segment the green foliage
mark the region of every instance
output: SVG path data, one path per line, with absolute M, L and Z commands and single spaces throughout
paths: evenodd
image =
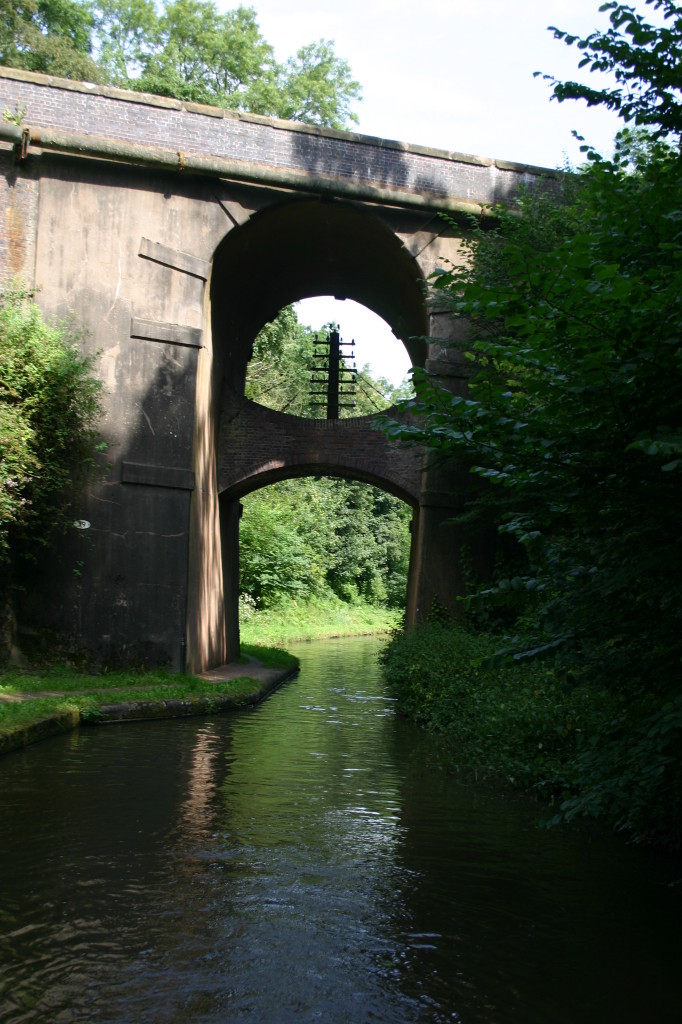
M 143 57 L 143 69 L 139 80 L 133 79 L 131 85 L 142 90 L 196 102 L 218 105 L 264 113 L 269 111 L 261 109 L 276 92 L 274 51 L 259 32 L 255 11 L 251 8 L 239 7 L 222 15 L 211 0 L 174 0 L 165 5 L 158 23 L 156 45 L 149 57 Z
M 277 607 L 293 599 L 297 601 L 333 594 L 345 601 L 398 607 L 404 602 L 409 558 L 408 506 L 376 488 L 350 481 L 328 478 L 303 478 L 284 481 L 246 496 L 240 528 L 240 589 L 258 609 Z
M 159 45 L 160 35 L 159 17 L 153 0 L 98 0 L 94 10 L 94 24 L 98 55 L 98 63 L 105 80 L 112 85 L 131 87 L 130 83 L 138 79 L 155 49 Z
M 299 598 L 323 591 L 324 569 L 320 558 L 321 546 L 316 536 L 320 528 L 320 520 L 315 518 L 315 510 L 320 505 L 318 493 L 306 482 L 290 481 L 280 485 L 258 491 L 244 499 L 244 512 L 240 525 L 240 590 L 250 595 L 258 607 L 270 607 L 285 598 Z
M 359 83 L 353 79 L 349 64 L 335 55 L 332 41 L 320 40 L 299 48 L 295 57 L 290 57 L 278 71 L 278 87 L 277 117 L 340 129 L 359 122 L 357 114 L 351 110 L 350 104 L 361 97 Z
M 596 674 L 625 690 L 652 684 L 650 666 L 656 663 L 656 687 L 677 685 L 682 599 L 678 536 L 682 489 L 682 422 L 680 418 L 682 243 L 678 211 L 682 166 L 673 151 L 655 143 L 633 172 L 625 137 L 616 162 L 595 161 L 587 174 L 567 184 L 563 205 L 529 193 L 518 203 L 522 216 L 500 209 L 498 231 L 474 231 L 468 242 L 469 264 L 441 268 L 434 282 L 442 301 L 450 301 L 454 315 L 470 319 L 475 369 L 468 398 L 452 396 L 424 373 L 416 374 L 417 400 L 410 405 L 423 421 L 408 434 L 396 423 L 392 435 L 424 442 L 443 456 L 463 458 L 478 477 L 492 484 L 485 496 L 497 506 L 498 522 L 527 549 L 528 570 L 485 591 L 486 600 L 513 595 L 530 615 L 525 650 L 556 649 L 575 671 Z
M 240 632 L 243 642 L 282 646 L 295 641 L 304 641 L 330 637 L 380 633 L 387 633 L 397 627 L 401 616 L 397 609 L 380 608 L 362 603 L 349 604 L 330 593 L 323 596 L 307 598 L 301 602 L 292 600 L 279 603 L 275 608 L 256 611 L 251 607 L 242 608 L 243 613 L 240 620 Z
M 401 711 L 433 731 L 444 733 L 450 742 L 453 763 L 476 773 L 500 776 L 548 797 L 558 811 L 544 822 L 548 825 L 586 815 L 601 818 L 612 826 L 640 838 L 654 839 L 679 850 L 682 844 L 682 698 L 679 694 L 661 702 L 648 693 L 633 701 L 589 685 L 570 685 L 543 663 L 521 664 L 495 659 L 500 637 L 466 630 L 460 626 L 434 623 L 395 636 L 382 654 L 383 671 Z
M 561 102 L 567 99 L 582 99 L 590 106 L 599 105 L 615 111 L 627 122 L 646 127 L 657 137 L 663 136 L 679 140 L 682 133 L 682 76 L 680 72 L 682 61 L 682 12 L 676 0 L 645 0 L 645 4 L 663 15 L 662 23 L 650 24 L 633 6 L 609 0 L 601 5 L 600 10 L 609 12 L 610 27 L 605 31 L 596 30 L 583 38 L 554 27 L 550 29 L 556 38 L 571 46 L 575 45 L 581 53 L 579 68 L 587 67 L 590 71 L 607 73 L 616 84 L 599 88 L 575 81 L 561 82 L 548 75 L 542 76 L 554 84 L 553 96 Z
M 253 354 L 248 366 L 245 390 L 246 397 L 266 407 L 293 415 L 312 417 L 322 415 L 310 405 L 310 368 L 316 333 L 300 323 L 293 308 L 289 306 L 283 308 L 272 322 L 264 326 L 254 341 Z
M 607 818 L 617 829 L 661 842 L 676 849 L 682 849 L 682 694 L 661 702 L 646 693 L 637 701 L 622 706 L 617 713 L 584 735 L 571 765 L 574 785 L 561 804 L 560 813 L 547 824 L 586 815 Z
M 546 796 L 556 798 L 564 794 L 572 776 L 571 760 L 579 749 L 583 733 L 604 722 L 618 705 L 618 701 L 588 687 L 569 687 L 560 683 L 551 668 L 538 664 L 522 667 L 512 663 L 495 664 L 493 656 L 499 645 L 499 637 L 470 631 L 461 626 L 436 622 L 396 635 L 382 654 L 382 669 L 401 711 L 432 730 L 445 733 L 450 739 L 455 764 L 482 773 L 499 774 L 518 784 L 536 788 Z
M 49 543 L 57 532 L 65 530 L 71 521 L 71 498 L 75 489 L 94 473 L 97 442 L 96 424 L 99 416 L 99 383 L 91 377 L 91 361 L 79 354 L 72 342 L 73 332 L 66 326 L 48 326 L 28 293 L 16 289 L 0 292 L 0 565 L 7 571 L 9 562 L 35 557 L 39 549 Z
M 276 62 L 272 46 L 262 37 L 254 8 L 241 6 L 222 12 L 212 0 L 167 0 L 160 8 L 151 0 L 0 0 L 0 64 L 149 92 L 154 94 L 335 128 L 345 128 L 359 120 L 350 105 L 361 98 L 360 85 L 353 79 L 348 63 L 334 54 L 333 43 L 323 40 L 303 46 L 283 64 Z
M 265 646 L 255 644 L 241 643 L 241 654 L 258 659 L 266 668 L 293 670 L 298 668 L 300 663 L 297 657 L 277 647 Z
M 34 71 L 97 82 L 102 81 L 103 77 L 92 57 L 92 40 L 93 16 L 90 4 L 74 0 L 0 0 L 0 64 Z
M 607 105 L 640 128 L 622 130 L 610 162 L 586 147 L 589 164 L 580 175 L 566 175 L 554 194 L 524 193 L 515 210 L 496 209 L 497 229 L 471 228 L 464 265 L 440 267 L 433 281 L 439 300 L 468 322 L 472 378 L 468 397 L 453 396 L 425 373 L 415 373 L 417 397 L 409 406 L 422 419 L 407 430 L 396 422 L 388 426 L 391 436 L 428 445 L 441 459 L 460 459 L 480 483 L 467 515 L 484 523 L 493 511 L 502 531 L 515 539 L 525 554 L 525 566 L 481 588 L 471 601 L 516 608 L 516 636 L 507 637 L 491 664 L 506 667 L 505 652 L 521 673 L 516 691 L 529 693 L 527 682 L 547 663 L 571 696 L 590 694 L 590 706 L 609 710 L 586 719 L 574 744 L 560 750 L 557 772 L 566 788 L 561 817 L 599 813 L 618 826 L 678 844 L 682 780 L 679 689 L 682 624 L 682 569 L 679 536 L 682 501 L 682 265 L 680 56 L 682 23 L 678 7 L 664 0 L 646 0 L 665 15 L 663 27 L 648 26 L 632 7 L 606 2 L 612 28 L 583 40 L 554 31 L 585 53 L 583 65 L 613 72 L 617 86 L 600 90 L 570 83 L 555 83 L 555 96 Z M 565 706 L 560 685 L 530 693 L 527 710 L 542 714 L 547 703 Z M 508 704 L 502 719 L 516 732 L 516 711 Z M 493 736 L 487 710 L 475 729 Z M 485 688 L 495 693 L 497 682 L 487 676 Z M 501 733 L 494 748 L 505 749 Z

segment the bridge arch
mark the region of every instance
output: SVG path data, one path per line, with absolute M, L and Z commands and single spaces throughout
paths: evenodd
M 211 324 L 215 359 L 221 363 L 220 370 L 232 389 L 242 393 L 246 369 L 255 336 L 286 305 L 308 297 L 330 294 L 338 298 L 351 298 L 372 310 L 386 321 L 407 350 L 413 365 L 424 366 L 426 347 L 422 339 L 428 334 L 425 281 L 420 267 L 387 221 L 386 212 L 343 201 L 313 197 L 296 197 L 275 201 L 229 232 L 215 252 L 211 277 Z
M 209 295 L 212 360 L 210 393 L 213 397 L 207 415 L 212 451 L 204 466 L 197 464 L 197 487 L 194 494 L 194 543 L 190 548 L 190 597 L 188 629 L 190 663 L 200 665 L 215 658 L 211 652 L 201 634 L 203 594 L 217 594 L 224 610 L 226 658 L 236 657 L 239 646 L 239 497 L 274 481 L 294 476 L 327 475 L 363 480 L 399 497 L 417 511 L 421 482 L 421 457 L 388 442 L 367 417 L 330 421 L 306 419 L 272 411 L 244 398 L 246 371 L 257 332 L 285 306 L 305 297 L 327 294 L 354 299 L 383 317 L 406 348 L 413 365 L 425 365 L 428 324 L 424 276 L 415 258 L 407 251 L 386 211 L 325 198 L 268 193 L 265 205 L 227 233 L 215 250 L 211 269 Z M 411 563 L 410 586 L 416 586 L 417 567 Z M 197 408 L 203 383 L 198 379 Z M 195 446 L 201 464 L 202 444 Z

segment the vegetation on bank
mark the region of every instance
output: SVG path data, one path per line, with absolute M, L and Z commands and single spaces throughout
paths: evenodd
M 546 661 L 516 662 L 499 658 L 500 637 L 453 624 L 434 623 L 394 636 L 382 654 L 382 669 L 401 710 L 421 725 L 444 736 L 449 746 L 452 768 L 481 778 L 494 777 L 535 792 L 548 801 L 547 824 L 589 815 L 640 838 L 649 838 L 679 849 L 682 845 L 682 752 L 678 741 L 682 727 L 682 695 L 673 695 L 663 702 L 644 692 L 636 701 L 583 680 L 577 684 Z
M 467 322 L 466 356 L 473 372 L 467 397 L 453 395 L 426 372 L 415 372 L 414 423 L 388 425 L 389 434 L 403 442 L 425 444 L 439 460 L 454 460 L 471 471 L 469 501 L 459 526 L 479 535 L 496 527 L 506 542 L 495 578 L 475 585 L 465 604 L 467 621 L 481 633 L 419 633 L 396 642 L 386 657 L 386 670 L 405 709 L 429 725 L 448 730 L 463 758 L 541 789 L 556 799 L 559 816 L 597 815 L 621 828 L 679 846 L 682 842 L 682 714 L 680 639 L 682 635 L 682 548 L 679 544 L 682 503 L 682 96 L 679 73 L 682 12 L 673 0 L 644 0 L 659 15 L 654 26 L 630 4 L 605 3 L 609 26 L 583 39 L 555 29 L 555 36 L 579 48 L 582 66 L 612 74 L 608 84 L 554 83 L 555 99 L 577 98 L 618 111 L 626 122 L 610 160 L 585 145 L 587 164 L 579 173 L 566 173 L 554 194 L 527 191 L 513 210 L 496 209 L 497 227 L 487 230 L 472 224 L 461 264 L 441 266 L 433 280 L 439 304 Z
M 160 670 L 146 672 L 124 671 L 96 674 L 75 671 L 71 666 L 51 664 L 29 670 L 13 669 L 0 674 L 0 752 L 11 748 L 13 733 L 28 730 L 47 719 L 64 717 L 67 727 L 72 727 L 80 722 L 97 722 L 105 706 L 118 705 L 144 706 L 139 717 L 159 717 L 163 712 L 167 702 L 182 702 L 186 713 L 208 713 L 242 705 L 259 692 L 260 681 L 246 675 L 215 682 L 192 676 L 180 676 Z M 256 658 L 265 668 L 287 672 L 297 670 L 298 658 L 278 648 L 247 644 L 242 647 L 242 659 Z
M 274 608 L 257 611 L 249 604 L 242 601 L 240 621 L 240 630 L 242 641 L 261 644 L 284 645 L 290 642 L 374 633 L 387 633 L 398 627 L 402 614 L 397 608 L 380 607 L 362 602 L 348 603 L 332 595 L 298 601 L 290 600 L 281 602 Z
M 57 537 L 73 527 L 72 497 L 96 471 L 96 453 L 101 446 L 97 431 L 100 409 L 101 384 L 92 377 L 92 360 L 78 352 L 78 333 L 71 324 L 46 323 L 30 292 L 16 286 L 0 289 L 0 590 L 20 583 L 28 562 L 35 562 L 44 549 Z

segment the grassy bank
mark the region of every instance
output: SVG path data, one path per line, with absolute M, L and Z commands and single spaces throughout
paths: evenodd
M 398 627 L 402 614 L 399 610 L 382 608 L 363 604 L 347 604 L 333 597 L 302 602 L 287 601 L 274 608 L 260 611 L 248 610 L 241 615 L 240 630 L 242 642 L 280 646 L 295 641 L 318 639 L 335 636 L 348 636 L 373 633 L 387 632 Z
M 98 674 L 80 673 L 69 666 L 51 665 L 29 670 L 13 669 L 0 675 L 0 752 L 18 745 L 16 734 L 24 732 L 28 741 L 43 737 L 39 725 L 49 720 L 55 720 L 54 732 L 64 731 L 82 722 L 96 722 L 103 717 L 103 709 L 117 707 L 119 719 L 126 717 L 125 706 L 134 709 L 127 717 L 159 717 L 178 714 L 207 713 L 243 705 L 258 697 L 262 688 L 262 681 L 246 674 L 229 679 L 211 681 L 192 676 L 180 676 L 161 671 L 140 672 L 124 671 Z M 256 657 L 266 669 L 288 672 L 297 669 L 298 659 L 279 649 L 243 644 L 243 661 Z
M 383 655 L 383 672 L 404 714 L 446 738 L 453 768 L 474 772 L 478 776 L 494 776 L 543 795 L 551 805 L 547 820 L 570 820 L 578 816 L 599 817 L 614 827 L 679 849 L 682 845 L 682 698 L 660 699 L 645 693 L 634 700 L 587 685 L 575 686 L 557 677 L 548 662 L 489 663 L 500 644 L 498 638 L 451 626 L 431 625 L 394 637 Z

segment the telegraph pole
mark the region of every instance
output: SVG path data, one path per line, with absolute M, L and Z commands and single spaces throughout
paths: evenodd
M 330 324 L 325 338 L 314 342 L 316 346 L 311 368 L 311 395 L 318 400 L 311 401 L 313 406 L 326 406 L 326 419 L 337 421 L 341 408 L 354 408 L 354 401 L 341 401 L 345 397 L 353 398 L 355 393 L 354 341 L 348 343 L 341 340 L 337 325 Z M 350 365 L 346 365 L 346 361 L 341 351 L 344 347 L 350 348 Z

